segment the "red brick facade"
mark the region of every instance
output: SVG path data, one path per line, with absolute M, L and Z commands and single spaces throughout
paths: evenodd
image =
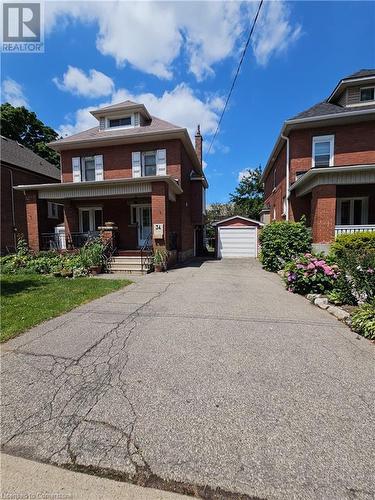
M 136 151 L 144 152 L 162 149 L 166 150 L 167 175 L 171 176 L 182 187 L 183 193 L 176 196 L 175 202 L 169 199 L 167 182 L 152 182 L 152 192 L 149 197 L 141 198 L 120 197 L 113 199 L 95 199 L 71 201 L 65 204 L 65 216 L 66 234 L 79 231 L 79 209 L 87 206 L 103 208 L 103 222 L 112 221 L 118 228 L 118 242 L 120 250 L 129 250 L 138 248 L 138 235 L 137 226 L 131 223 L 131 206 L 138 204 L 151 204 L 152 224 L 160 223 L 164 225 L 164 239 L 154 241 L 154 245 L 164 245 L 171 250 L 177 250 L 181 259 L 194 254 L 194 234 L 196 227 L 203 225 L 202 205 L 203 193 L 201 180 L 191 180 L 190 175 L 194 168 L 193 164 L 183 144 L 179 139 L 165 141 L 96 147 L 69 150 L 61 152 L 62 164 L 62 176 L 63 182 L 72 182 L 73 178 L 72 169 L 72 158 L 99 155 L 103 155 L 103 166 L 104 180 L 127 178 L 132 178 L 132 153 Z
M 358 123 L 320 127 L 315 127 L 291 130 L 289 134 L 289 183 L 290 187 L 297 179 L 297 175 L 306 172 L 312 168 L 312 145 L 314 136 L 334 135 L 334 166 L 375 165 L 375 129 L 374 122 L 367 121 Z M 355 185 L 338 185 L 336 191 L 336 185 L 323 185 L 317 186 L 304 196 L 296 196 L 295 192 L 291 191 L 289 201 L 289 220 L 298 220 L 304 215 L 308 225 L 312 227 L 314 243 L 327 243 L 332 241 L 335 235 L 336 213 L 336 199 L 343 197 L 368 197 L 368 224 L 374 223 L 375 219 L 375 188 L 374 184 L 364 185 Z M 270 207 L 270 219 L 281 220 L 285 219 L 283 199 L 286 192 L 286 141 L 281 138 L 282 144 L 279 152 L 264 180 L 265 190 L 265 203 Z
M 37 184 L 57 182 L 49 177 L 33 172 L 24 170 L 18 167 L 2 163 L 1 166 L 1 249 L 2 253 L 9 251 L 14 249 L 17 235 L 21 235 L 28 239 L 28 226 L 26 216 L 26 204 L 24 192 L 12 189 L 12 186 L 32 184 Z M 47 200 L 38 200 L 38 217 L 39 231 L 47 233 L 53 231 L 55 226 L 63 221 L 63 211 L 59 209 L 59 214 L 58 219 L 48 218 Z M 14 222 L 13 219 L 13 209 L 14 211 Z

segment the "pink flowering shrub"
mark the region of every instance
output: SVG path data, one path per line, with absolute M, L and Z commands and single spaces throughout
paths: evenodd
M 321 257 L 307 253 L 294 259 L 285 266 L 284 273 L 284 280 L 288 291 L 304 295 L 310 293 L 321 293 L 332 290 L 339 275 L 338 267 L 335 265 L 330 265 Z

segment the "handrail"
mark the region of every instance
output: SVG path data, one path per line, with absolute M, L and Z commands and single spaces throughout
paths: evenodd
M 147 265 L 148 263 L 148 268 L 149 270 L 150 259 L 151 261 L 150 248 L 151 248 L 150 241 L 152 238 L 152 231 L 150 231 L 150 232 L 146 238 L 140 250 L 141 264 L 141 268 L 143 273 L 145 263 L 144 260 L 143 255 L 146 251 L 147 249 L 147 256 L 148 260 Z
M 113 236 L 107 240 L 104 246 L 103 251 L 104 267 L 106 271 L 109 271 L 111 267 L 111 262 L 113 255 L 117 249 L 115 244 L 115 240 Z

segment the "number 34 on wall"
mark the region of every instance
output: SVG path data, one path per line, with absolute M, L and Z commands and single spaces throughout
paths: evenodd
M 154 239 L 163 239 L 164 235 L 164 224 L 153 224 L 153 235 Z

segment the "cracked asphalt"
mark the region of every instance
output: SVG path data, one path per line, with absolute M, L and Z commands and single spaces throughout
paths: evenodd
M 303 298 L 286 292 L 277 276 L 264 272 L 257 261 L 249 259 L 198 262 L 166 273 L 156 273 L 140 278 L 132 285 L 45 323 L 6 343 L 2 350 L 2 452 L 151 486 L 213 498 L 213 489 L 219 488 L 216 498 L 232 498 L 295 499 L 375 499 L 374 421 L 375 381 L 374 346 L 363 338 L 359 338 L 341 323 Z

